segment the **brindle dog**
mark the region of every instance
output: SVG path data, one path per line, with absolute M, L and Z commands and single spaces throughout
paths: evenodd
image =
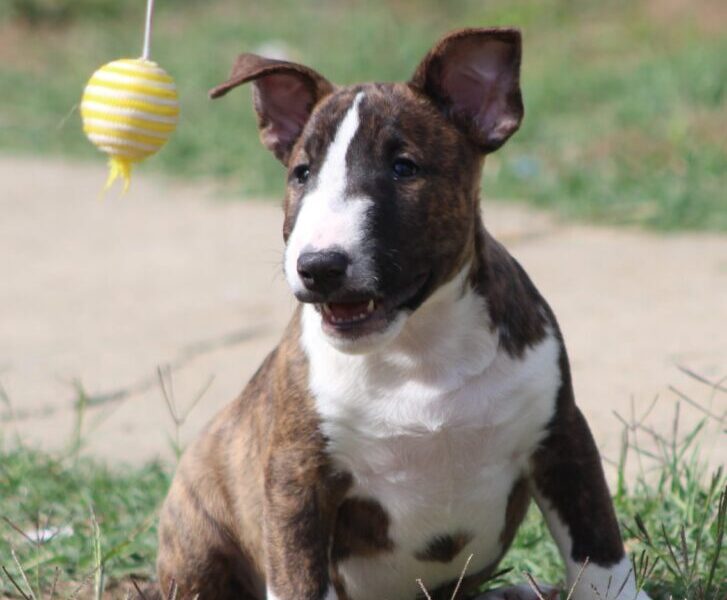
M 426 55 L 408 82 L 335 86 L 306 66 L 244 54 L 237 59 L 230 79 L 210 92 L 214 98 L 251 81 L 262 141 L 288 169 L 284 224 L 286 278 L 300 303 L 279 345 L 272 351 L 238 399 L 219 414 L 183 457 L 161 514 L 158 571 L 163 590 L 174 577 L 184 598 L 282 600 L 409 600 L 418 596 L 420 577 L 435 598 L 449 598 L 467 556 L 474 555 L 460 597 L 474 594 L 500 562 L 534 496 L 563 555 L 570 586 L 588 558 L 572 598 L 643 599 L 626 556 L 597 450 L 585 420 L 575 404 L 565 346 L 553 312 L 518 263 L 489 234 L 481 221 L 479 191 L 484 156 L 498 149 L 518 128 L 524 115 L 519 80 L 521 37 L 513 29 L 466 29 L 447 34 Z M 536 598 L 530 587 L 487 591 L 485 599 Z

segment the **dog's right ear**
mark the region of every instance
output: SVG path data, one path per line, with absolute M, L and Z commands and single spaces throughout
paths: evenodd
M 324 97 L 333 91 L 333 85 L 315 71 L 305 66 L 294 63 L 266 58 L 254 54 L 246 53 L 238 56 L 228 80 L 209 91 L 210 98 L 217 98 L 224 95 L 233 88 L 248 82 L 253 82 L 253 103 L 257 114 L 261 141 L 282 163 L 287 165 L 291 150 L 301 133 L 315 105 Z

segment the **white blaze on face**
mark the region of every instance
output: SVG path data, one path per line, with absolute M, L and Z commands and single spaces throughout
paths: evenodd
M 361 248 L 365 235 L 366 215 L 372 203 L 371 199 L 363 197 L 346 197 L 347 173 L 346 157 L 348 149 L 359 127 L 359 105 L 365 93 L 359 92 L 340 124 L 333 140 L 328 149 L 316 182 L 316 186 L 301 198 L 301 207 L 286 247 L 284 267 L 287 280 L 294 293 L 303 291 L 304 287 L 297 271 L 297 262 L 301 252 L 320 251 L 334 248 L 346 252 L 352 262 L 348 275 L 364 275 L 367 270 L 368 258 L 362 255 Z

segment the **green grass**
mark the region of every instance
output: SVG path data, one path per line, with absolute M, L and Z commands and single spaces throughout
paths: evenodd
M 448 29 L 466 25 L 517 25 L 524 30 L 523 82 L 527 113 L 522 129 L 485 167 L 484 187 L 489 197 L 530 202 L 568 217 L 616 223 L 636 223 L 660 229 L 688 228 L 727 231 L 727 112 L 724 101 L 727 82 L 727 37 L 723 23 L 727 13 L 708 0 L 695 0 L 676 13 L 652 0 L 450 0 L 398 0 L 394 2 L 341 0 L 259 2 L 223 0 L 214 2 L 158 2 L 153 56 L 176 77 L 182 96 L 183 121 L 170 144 L 143 169 L 159 169 L 180 176 L 214 176 L 232 178 L 243 196 L 281 196 L 281 167 L 259 146 L 248 92 L 238 92 L 212 104 L 205 91 L 225 78 L 235 56 L 272 40 L 284 43 L 295 57 L 338 82 L 406 79 L 432 42 Z M 93 69 L 108 60 L 140 53 L 143 3 L 121 3 L 102 0 L 15 0 L 0 15 L 0 53 L 9 59 L 0 61 L 0 151 L 54 154 L 101 161 L 81 134 L 78 114 L 68 117 Z
M 123 598 L 133 576 L 141 581 L 154 578 L 157 511 L 170 482 L 171 466 L 154 463 L 138 468 L 110 468 L 92 460 L 78 457 L 78 441 L 73 437 L 66 452 L 48 453 L 26 447 L 17 441 L 0 446 L 0 563 L 6 571 L 0 573 L 0 595 L 17 593 L 16 583 L 28 597 L 47 597 L 57 578 L 66 598 L 82 585 L 81 597 Z M 701 460 L 700 444 L 708 428 L 723 432 L 726 415 L 705 417 L 695 428 L 680 434 L 680 404 L 676 402 L 673 428 L 666 434 L 654 430 L 643 417 L 625 422 L 622 450 L 615 464 L 618 479 L 613 497 L 628 551 L 634 557 L 638 579 L 654 599 L 695 600 L 723 600 L 727 592 L 727 563 L 724 552 L 727 509 L 727 479 L 720 468 L 709 476 Z M 490 587 L 523 582 L 528 575 L 552 585 L 562 581 L 562 564 L 554 544 L 536 508 L 531 509 L 501 567 L 506 572 L 491 582 Z M 624 469 L 629 461 L 637 462 L 639 476 L 628 483 Z M 32 532 L 48 528 L 45 539 L 35 540 Z M 725 389 L 713 387 L 712 395 Z
M 156 551 L 156 509 L 170 482 L 170 467 L 154 463 L 140 468 L 112 469 L 86 458 L 76 460 L 69 456 L 52 454 L 24 447 L 17 447 L 0 453 L 0 532 L 0 562 L 22 586 L 22 573 L 13 560 L 11 550 L 15 550 L 31 588 L 38 597 L 50 590 L 58 568 L 61 587 L 70 592 L 83 583 L 86 587 L 84 597 L 88 597 L 97 575 L 102 573 L 108 585 L 135 574 L 146 579 L 152 574 Z M 7 574 L 1 573 L 0 595 L 12 593 L 14 588 Z M 45 537 L 32 533 L 45 530 Z

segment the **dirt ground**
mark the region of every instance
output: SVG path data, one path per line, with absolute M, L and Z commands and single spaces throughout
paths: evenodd
M 0 406 L 0 425 L 6 437 L 56 447 L 70 443 L 78 413 L 74 408 L 81 389 L 89 399 L 82 426 L 87 451 L 110 461 L 136 463 L 159 456 L 170 458 L 176 429 L 158 385 L 156 367 L 169 365 L 180 414 L 214 377 L 204 396 L 179 429 L 183 441 L 189 440 L 219 408 L 234 398 L 278 338 L 294 306 L 281 273 L 281 214 L 277 202 L 237 202 L 210 186 L 136 175 L 129 196 L 98 198 L 105 176 L 104 166 L 82 166 L 57 160 L 0 158 L 0 380 L 11 406 Z M 727 236 L 692 234 L 666 235 L 558 222 L 553 217 L 521 207 L 485 202 L 485 223 L 522 263 L 559 316 L 573 365 L 576 396 L 607 459 L 617 458 L 622 427 L 612 412 L 631 415 L 632 402 L 638 416 L 659 397 L 647 421 L 656 431 L 670 432 L 680 392 L 719 416 L 725 412 L 727 395 L 704 384 L 677 368 L 684 367 L 715 383 L 727 375 Z M 727 454 L 726 437 L 717 425 L 701 444 L 712 461 L 724 464 Z M 693 423 L 701 413 L 682 401 L 683 418 Z

